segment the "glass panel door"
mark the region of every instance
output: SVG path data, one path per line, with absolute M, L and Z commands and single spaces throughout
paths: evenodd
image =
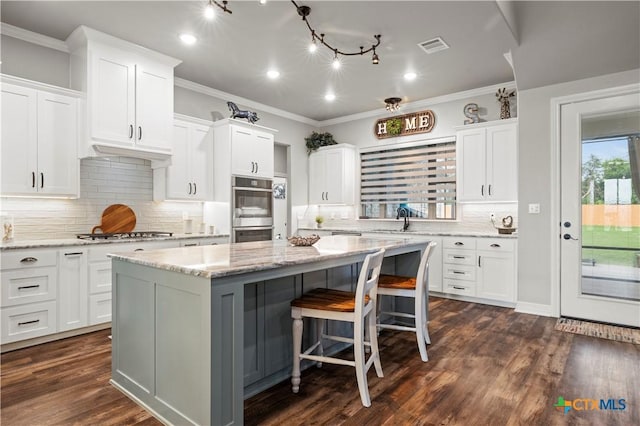
M 640 96 L 635 93 L 627 95 L 563 105 L 561 111 L 561 206 L 562 212 L 561 233 L 561 315 L 571 317 L 640 327 L 640 177 L 638 173 L 640 130 Z

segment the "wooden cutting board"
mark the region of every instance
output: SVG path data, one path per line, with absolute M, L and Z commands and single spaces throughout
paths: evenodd
M 135 228 L 136 222 L 136 218 L 135 214 L 131 208 L 123 204 L 115 204 L 109 206 L 103 211 L 100 225 L 93 227 L 91 233 L 95 233 L 98 228 L 104 233 L 114 233 L 131 232 Z

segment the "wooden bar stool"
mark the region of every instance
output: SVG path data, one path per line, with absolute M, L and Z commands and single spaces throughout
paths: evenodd
M 378 283 L 378 295 L 383 296 L 397 296 L 414 298 L 414 315 L 408 313 L 396 312 L 378 312 L 378 329 L 389 329 L 415 332 L 419 350 L 422 361 L 427 362 L 428 360 L 426 344 L 431 343 L 428 331 L 428 261 L 436 246 L 436 242 L 430 242 L 423 253 L 420 262 L 416 277 L 408 277 L 402 276 L 381 274 Z M 414 321 L 414 327 L 379 322 L 382 315 L 404 318 L 412 318 Z
M 367 255 L 362 265 L 357 284 L 355 293 L 321 288 L 312 290 L 301 297 L 291 302 L 293 323 L 293 354 L 292 389 L 295 394 L 299 391 L 300 380 L 300 363 L 302 359 L 308 359 L 320 363 L 325 362 L 355 367 L 358 386 L 362 403 L 366 408 L 371 405 L 367 381 L 367 372 L 373 363 L 378 377 L 383 377 L 378 348 L 376 327 L 377 285 L 385 249 L 375 253 Z M 354 361 L 333 357 L 324 356 L 322 342 L 323 338 L 353 344 L 354 352 Z M 323 324 L 326 319 L 353 323 L 354 337 L 331 336 L 323 334 Z M 302 353 L 301 352 L 304 317 L 315 318 L 318 340 Z M 370 357 L 365 362 L 365 345 L 370 348 Z M 369 341 L 365 341 L 365 327 L 368 327 Z M 310 354 L 317 349 L 317 355 Z

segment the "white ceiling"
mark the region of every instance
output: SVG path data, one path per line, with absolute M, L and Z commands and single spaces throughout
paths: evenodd
M 178 77 L 319 121 L 382 108 L 384 98 L 395 96 L 409 102 L 515 80 L 514 73 L 504 57 L 504 52 L 513 51 L 518 87 L 521 77 L 526 88 L 605 73 L 638 68 L 640 2 L 501 2 L 502 11 L 494 1 L 297 1 L 312 8 L 309 22 L 340 50 L 357 50 L 362 44 L 366 49 L 374 42 L 373 34 L 382 34 L 379 65 L 371 65 L 371 55 L 343 58 L 343 67 L 337 72 L 330 67 L 332 52 L 322 47 L 313 57 L 306 51 L 311 36 L 290 1 L 270 1 L 261 6 L 257 0 L 228 2 L 233 14 L 219 14 L 214 22 L 205 21 L 201 12 L 207 1 L 128 1 L 124 2 L 76 1 L 1 1 L 2 22 L 62 40 L 81 24 L 183 60 L 174 73 Z M 441 36 L 452 48 L 430 55 L 425 54 L 416 44 Z M 587 52 L 571 48 L 598 41 L 598 49 L 605 49 L 607 39 L 628 42 L 602 50 Z M 178 33 L 190 31 L 200 39 L 195 46 L 186 47 L 178 39 Z M 277 81 L 266 79 L 266 70 L 276 67 L 282 74 Z M 414 70 L 419 76 L 414 82 L 404 82 L 403 73 Z M 323 97 L 332 90 L 338 98 L 329 104 Z

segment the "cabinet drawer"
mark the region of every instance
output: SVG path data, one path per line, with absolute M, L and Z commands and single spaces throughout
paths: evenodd
M 112 310 L 111 306 L 112 302 L 112 297 L 111 293 L 106 293 L 102 294 L 92 295 L 89 298 L 89 324 L 94 325 L 111 321 L 112 317 Z
M 465 249 L 469 249 L 474 250 L 476 247 L 476 238 L 472 237 L 448 237 L 443 239 L 443 248 Z
M 454 265 L 443 263 L 443 277 L 446 278 L 455 280 L 476 281 L 476 265 Z
M 11 270 L 2 272 L 1 307 L 51 300 L 55 300 L 56 296 L 57 274 L 57 269 L 54 265 L 50 267 L 36 268 L 27 268 Z
M 449 280 L 445 279 L 443 283 L 443 292 L 453 294 L 463 295 L 475 297 L 476 295 L 476 290 L 475 283 L 471 283 L 463 281 L 453 280 Z
M 55 266 L 57 265 L 57 252 L 49 250 L 34 250 L 24 251 L 9 251 L 3 252 L 1 256 L 2 265 L 2 270 L 34 267 Z
M 477 249 L 480 250 L 499 252 L 514 252 L 515 242 L 516 241 L 507 239 L 499 239 L 479 238 L 477 242 Z
M 111 292 L 112 286 L 112 278 L 111 271 L 112 273 L 111 260 L 106 261 L 96 262 L 89 264 L 89 290 L 90 294 L 109 292 Z
M 445 249 L 444 252 L 443 262 L 448 264 L 465 265 L 474 265 L 476 256 L 474 251 L 466 250 L 461 250 Z
M 51 334 L 57 332 L 56 323 L 57 313 L 55 300 L 49 302 L 39 303 L 6 308 L 2 309 L 1 317 L 2 321 L 1 332 L 1 343 L 3 344 Z
M 178 247 L 179 245 L 178 241 L 166 240 L 168 241 L 149 241 L 141 242 L 119 243 L 113 243 L 101 245 L 97 247 L 93 247 L 89 249 L 88 258 L 89 262 L 101 261 L 109 259 L 108 254 L 113 253 L 117 253 L 130 252 L 144 250 L 152 250 L 164 248 Z

